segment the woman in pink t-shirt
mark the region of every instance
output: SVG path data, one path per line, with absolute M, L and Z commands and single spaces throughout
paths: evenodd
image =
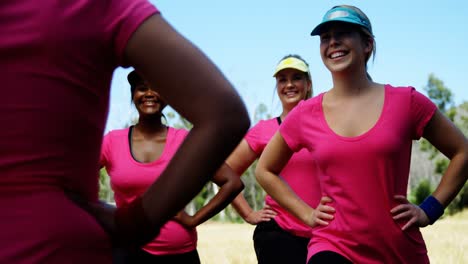
M 253 210 L 242 195 L 239 195 L 232 204 L 239 213 L 248 223 L 257 225 L 253 236 L 255 250 L 258 263 L 305 263 L 307 255 L 307 245 L 311 237 L 312 229 L 290 214 L 268 195 L 265 200 L 265 207 L 257 212 Z M 268 142 L 278 129 L 281 122 L 299 102 L 310 97 L 312 93 L 312 82 L 308 64 L 298 55 L 288 55 L 281 59 L 276 68 L 273 75 L 275 77 L 277 94 L 281 102 L 283 110 L 280 116 L 267 120 L 262 120 L 251 129 L 228 159 L 227 163 L 240 175 L 259 157 Z M 294 155 L 288 164 L 281 172 L 281 176 L 296 193 L 310 206 L 314 207 L 318 204 L 320 197 L 320 188 L 315 173 L 315 163 L 306 149 Z
M 341 5 L 328 11 L 319 25 L 312 31 L 312 35 L 320 35 L 320 53 L 324 64 L 332 74 L 333 84 L 332 89 L 298 105 L 288 116 L 263 152 L 256 169 L 257 179 L 267 192 L 284 207 L 310 226 L 317 226 L 309 245 L 309 263 L 429 263 L 427 251 L 419 228 L 435 222 L 466 181 L 468 173 L 468 142 L 464 136 L 436 107 L 430 100 L 411 87 L 395 87 L 374 82 L 367 73 L 366 64 L 375 49 L 375 42 L 370 21 L 362 11 L 353 6 Z M 435 192 L 419 206 L 409 203 L 406 197 L 412 140 L 424 137 L 450 159 L 450 164 Z M 294 193 L 278 176 L 292 154 L 305 148 L 310 151 L 317 164 L 317 171 L 323 194 L 330 198 L 324 198 L 316 209 L 301 201 Z
M 155 89 L 140 77 L 136 71 L 132 71 L 127 77 L 131 87 L 132 100 L 139 114 L 138 123 L 128 128 L 110 131 L 104 138 L 102 147 L 100 163 L 108 172 L 116 203 L 118 208 L 129 204 L 145 192 L 152 183 L 157 180 L 173 156 L 188 134 L 188 130 L 169 127 L 161 122 L 162 112 L 166 105 Z M 243 187 L 239 177 L 225 164 L 220 169 L 212 179 L 220 188 L 216 195 L 203 207 L 191 217 L 183 210 L 161 228 L 159 235 L 141 249 L 130 253 L 126 258 L 129 263 L 201 263 L 196 249 L 197 243 L 196 226 L 204 222 L 219 212 L 239 194 Z M 167 199 L 165 193 L 161 193 L 161 199 Z

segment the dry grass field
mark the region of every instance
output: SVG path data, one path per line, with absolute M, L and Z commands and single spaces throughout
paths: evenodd
M 208 222 L 198 227 L 199 241 L 198 248 L 201 260 L 203 264 L 245 264 L 256 263 L 256 259 L 253 247 L 252 237 L 254 226 L 247 224 L 229 224 L 212 222 Z M 434 225 L 421 229 L 428 248 L 430 260 L 432 264 L 464 264 L 468 263 L 468 209 L 460 213 L 440 220 Z

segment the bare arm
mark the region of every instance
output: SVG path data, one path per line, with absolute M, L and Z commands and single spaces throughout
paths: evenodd
M 425 128 L 423 136 L 451 161 L 449 165 L 436 189 L 432 195 L 445 207 L 452 201 L 466 182 L 468 175 L 468 144 L 467 140 L 463 134 L 450 120 L 437 110 L 434 115 Z M 429 224 L 429 219 L 422 209 L 417 206 L 410 204 L 405 197 L 398 196 L 397 199 L 404 204 L 394 207 L 391 212 L 395 215 L 393 219 L 400 219 L 405 218 L 409 219 L 403 229 L 407 229 L 414 224 L 423 227 Z
M 239 176 L 227 165 L 223 164 L 217 172 L 213 178 L 212 181 L 220 187 L 220 188 L 216 195 L 204 206 L 197 211 L 194 216 L 190 216 L 184 213 L 180 214 L 175 218 L 183 224 L 188 227 L 195 227 L 201 224 L 207 220 L 214 216 L 227 206 L 243 189 L 243 184 L 241 181 Z
M 132 36 L 125 49 L 125 58 L 154 87 L 158 87 L 158 91 L 164 99 L 178 112 L 194 125 L 190 133 L 158 180 L 150 186 L 146 193 L 142 197 L 140 206 L 137 202 L 126 209 L 119 209 L 116 220 L 120 230 L 125 235 L 132 236 L 127 240 L 137 240 L 141 244 L 151 240 L 157 233 L 160 227 L 186 205 L 202 188 L 212 176 L 243 137 L 249 126 L 249 119 L 244 105 L 236 91 L 212 62 L 197 48 L 177 32 L 159 15 L 154 15 L 145 21 Z M 138 212 L 140 219 L 136 219 L 136 213 L 130 212 Z
M 265 190 L 274 199 L 283 207 L 305 223 L 311 226 L 315 226 L 317 224 L 324 225 L 328 225 L 328 222 L 333 219 L 334 209 L 331 207 L 324 204 L 331 202 L 331 199 L 327 197 L 323 197 L 317 209 L 313 209 L 297 196 L 287 183 L 282 180 L 279 176 L 279 174 L 291 157 L 293 153 L 278 131 L 269 142 L 261 156 L 256 169 L 256 176 L 259 183 Z
M 466 182 L 468 178 L 468 141 L 460 130 L 447 118 L 437 110 L 430 122 L 426 126 L 423 137 L 425 138 L 450 160 L 449 166 L 442 177 L 441 181 L 432 195 L 445 207 L 452 201 Z
M 276 212 L 272 210 L 269 206 L 265 206 L 265 207 L 258 211 L 254 211 L 248 203 L 244 197 L 243 194 L 239 194 L 232 202 L 231 204 L 243 219 L 247 222 L 254 225 L 260 222 L 264 221 L 268 221 L 276 216 Z M 226 161 L 230 166 L 237 174 L 242 175 L 253 162 L 257 159 L 257 155 L 250 147 L 245 139 L 243 139 Z

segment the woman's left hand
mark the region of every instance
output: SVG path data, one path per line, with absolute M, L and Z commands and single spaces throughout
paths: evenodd
M 180 210 L 173 219 L 174 220 L 178 222 L 187 228 L 193 228 L 197 226 L 197 225 L 193 216 L 191 216 L 184 211 L 186 210 Z
M 415 224 L 419 227 L 426 227 L 429 223 L 429 219 L 425 213 L 420 207 L 409 202 L 405 196 L 401 195 L 395 195 L 394 198 L 402 204 L 396 206 L 390 211 L 393 216 L 393 219 L 396 220 L 404 219 L 408 220 L 406 224 L 402 227 L 402 230 L 406 230 Z

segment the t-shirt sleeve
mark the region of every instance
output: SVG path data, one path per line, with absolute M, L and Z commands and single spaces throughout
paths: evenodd
M 166 147 L 170 148 L 175 153 L 186 138 L 189 133 L 189 131 L 183 128 L 169 128 L 174 130 L 173 135 L 174 135 L 172 139 L 171 140 L 170 144 L 166 144 Z
M 415 88 L 411 88 L 411 109 L 410 113 L 411 117 L 411 121 L 414 125 L 413 126 L 414 130 L 413 131 L 413 139 L 419 139 L 423 135 L 424 129 L 428 123 L 431 119 L 438 107 L 428 98 L 414 89 Z
M 265 147 L 264 140 L 262 140 L 262 139 L 264 135 L 263 128 L 263 123 L 266 122 L 262 120 L 250 129 L 247 133 L 244 138 L 248 144 L 251 149 L 258 155 L 260 155 L 263 151 Z
M 301 142 L 302 138 L 301 133 L 301 114 L 303 106 L 304 101 L 301 101 L 286 117 L 280 126 L 279 131 L 281 135 L 290 149 L 296 152 L 303 148 Z
M 128 41 L 132 35 L 143 22 L 151 16 L 159 13 L 157 8 L 146 0 L 114 0 L 109 7 L 109 12 L 106 21 L 106 29 L 107 33 L 110 33 L 113 42 L 114 52 L 117 58 L 117 62 L 122 66 L 128 66 L 124 60 L 124 51 Z

